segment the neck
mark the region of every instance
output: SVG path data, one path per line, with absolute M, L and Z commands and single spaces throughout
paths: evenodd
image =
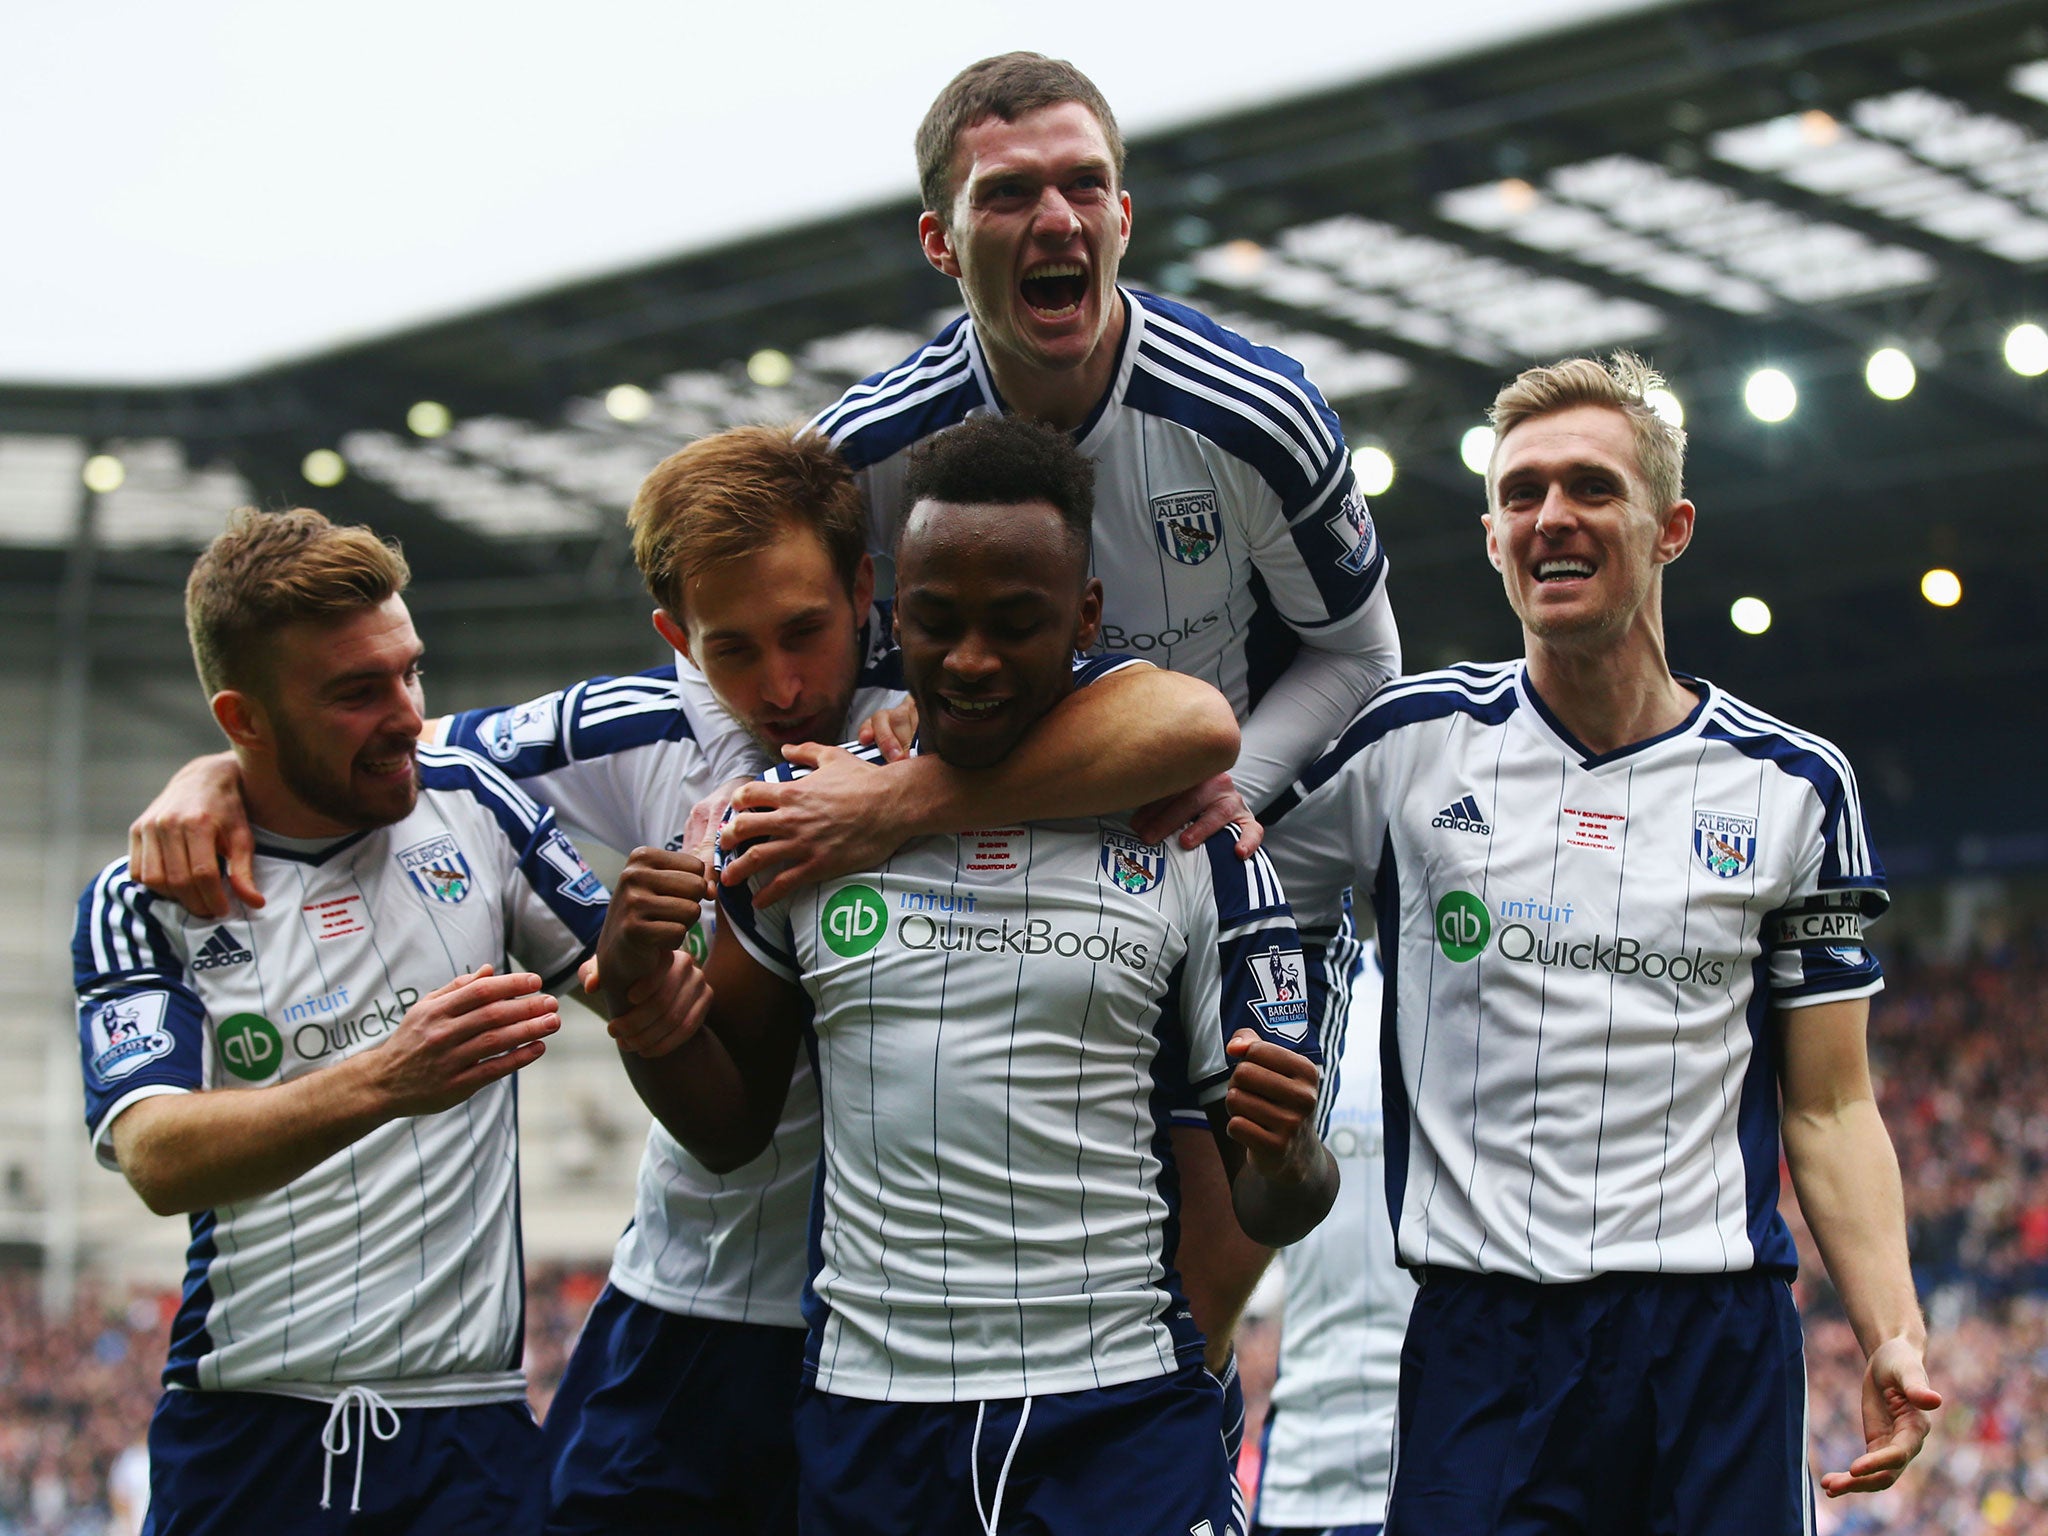
M 252 825 L 284 837 L 314 839 L 337 838 L 362 829 L 341 823 L 307 806 L 283 784 L 272 763 L 237 748 L 243 796 Z
M 1699 700 L 1669 672 L 1660 624 L 1640 624 L 1622 635 L 1600 641 L 1572 643 L 1546 639 L 1524 630 L 1530 682 L 1557 719 L 1594 755 L 1605 755 L 1669 731 L 1685 720 Z
M 1122 292 L 1116 289 L 1112 316 L 1083 364 L 1071 370 L 1056 371 L 1037 368 L 1013 356 L 990 349 L 984 352 L 993 380 L 1007 407 L 1014 413 L 1067 432 L 1079 428 L 1109 388 L 1128 321 Z

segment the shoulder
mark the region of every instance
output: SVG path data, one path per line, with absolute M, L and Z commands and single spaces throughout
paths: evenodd
M 973 370 L 965 316 L 896 366 L 873 375 L 848 389 L 840 398 L 811 421 L 810 427 L 826 436 L 857 471 L 895 455 L 925 437 L 959 421 L 984 400 Z
M 1845 753 L 1827 738 L 1792 725 L 1724 691 L 1715 689 L 1707 707 L 1701 733 L 1706 740 L 1721 742 L 1736 751 L 1811 784 L 1825 803 L 1855 794 L 1854 775 Z
M 1277 871 L 1263 848 L 1247 859 L 1239 856 L 1236 845 L 1242 830 L 1233 823 L 1208 837 L 1189 857 L 1206 871 L 1220 923 L 1224 930 L 1255 919 L 1287 915 L 1290 910 Z M 1177 847 L 1177 839 L 1168 846 Z
M 472 819 L 480 813 L 491 818 L 516 847 L 524 848 L 546 812 L 495 765 L 460 747 L 422 745 L 418 749 L 418 773 L 423 798 L 432 797 L 446 810 Z
M 1304 780 L 1310 789 L 1368 747 L 1406 729 L 1453 717 L 1466 717 L 1482 725 L 1503 725 L 1520 705 L 1516 684 L 1519 662 L 1489 664 L 1461 663 L 1439 670 L 1395 679 L 1383 687 L 1358 713 Z
M 1316 474 L 1342 452 L 1343 442 L 1337 418 L 1296 359 L 1283 352 L 1256 344 L 1192 307 L 1134 290 L 1131 299 L 1145 314 L 1126 403 L 1134 409 L 1175 421 L 1256 468 L 1269 480 Z
M 88 884 L 78 903 L 73 946 L 74 969 L 79 978 L 145 969 L 176 969 L 183 960 L 172 946 L 167 926 L 156 917 L 155 909 L 161 898 L 134 879 L 125 856 L 104 866 Z
M 571 690 L 567 702 L 567 735 L 574 758 L 601 756 L 661 742 L 694 739 L 675 662 L 627 676 L 595 678 Z

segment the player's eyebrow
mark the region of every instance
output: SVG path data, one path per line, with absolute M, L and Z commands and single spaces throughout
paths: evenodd
M 361 667 L 323 681 L 320 690 L 321 694 L 334 694 L 360 682 L 381 680 L 394 675 L 402 675 L 420 666 L 425 657 L 425 647 L 421 646 L 410 654 L 403 664 L 395 667 Z
M 795 611 L 785 616 L 777 629 L 786 629 L 803 623 L 816 621 L 830 616 L 831 604 L 819 603 Z M 705 644 L 726 640 L 752 640 L 752 632 L 743 627 L 706 629 L 702 638 Z

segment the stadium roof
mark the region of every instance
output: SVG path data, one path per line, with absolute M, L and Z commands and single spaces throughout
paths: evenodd
M 1965 784 L 1942 758 L 1941 732 L 1962 731 L 1993 788 L 1992 756 L 2039 750 L 2041 729 L 2006 704 L 2048 684 L 2048 644 L 2035 587 L 2048 562 L 2039 486 L 2048 458 L 2048 376 L 2024 376 L 2005 357 L 2013 326 L 2048 315 L 2048 29 L 2036 0 L 1709 0 L 1611 20 L 1133 141 L 1128 176 L 1138 211 L 1125 280 L 1182 296 L 1305 360 L 1360 446 L 1383 448 L 1396 478 L 1376 501 L 1412 665 L 1511 648 L 1514 636 L 1476 546 L 1480 488 L 1459 450 L 1498 385 L 1527 363 L 1621 345 L 1644 351 L 1668 374 L 1685 413 L 1701 533 L 1668 599 L 1677 658 L 1854 742 L 1884 719 L 1919 721 L 1876 754 L 1901 806 L 1923 806 L 1927 783 Z M 926 267 L 911 235 L 915 207 L 901 201 L 735 242 L 218 385 L 185 389 L 0 388 L 0 498 L 18 569 L 54 568 L 89 453 L 119 457 L 127 478 L 97 506 L 118 574 L 159 581 L 235 500 L 313 503 L 402 535 L 425 583 L 460 577 L 615 593 L 631 587 L 617 520 L 645 468 L 688 438 L 736 420 L 793 418 L 906 352 L 958 307 L 956 290 Z M 1797 409 L 1774 425 L 1745 407 L 1745 384 L 1766 366 L 1792 381 Z M 1917 377 L 1904 399 L 1880 399 L 1865 379 L 1872 352 L 1903 350 Z M 1946 611 L 1920 601 L 1920 574 L 1934 565 L 1959 573 L 1965 600 Z M 1777 611 L 1768 635 L 1737 634 L 1726 615 L 1747 594 Z M 338 450 L 348 476 L 330 490 L 307 487 L 306 454 Z M 425 438 L 407 427 L 420 401 L 444 407 L 451 429 Z

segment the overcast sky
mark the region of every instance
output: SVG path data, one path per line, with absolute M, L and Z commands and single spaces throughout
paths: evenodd
M 911 132 L 932 95 L 962 65 L 986 54 L 1025 46 L 1072 59 L 1097 80 L 1131 134 L 1499 42 L 1655 0 L 1186 0 L 1177 4 L 1092 0 L 1065 6 L 960 0 L 943 9 L 929 1 L 591 0 L 580 6 L 473 0 L 136 0 L 14 1 L 0 25 L 0 200 L 11 235 L 0 243 L 0 380 L 167 382 L 217 378 L 504 298 L 911 190 Z

